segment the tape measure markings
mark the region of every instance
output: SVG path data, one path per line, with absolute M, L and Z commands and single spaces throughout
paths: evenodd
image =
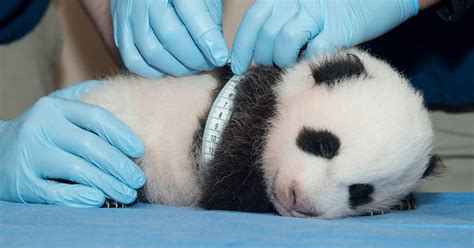
M 223 88 L 216 98 L 211 108 L 206 122 L 203 138 L 201 153 L 201 166 L 205 167 L 200 170 L 207 170 L 209 162 L 213 159 L 215 150 L 220 142 L 222 133 L 229 120 L 233 110 L 235 94 L 235 88 L 238 83 L 242 77 L 240 76 L 233 76 L 224 86 Z

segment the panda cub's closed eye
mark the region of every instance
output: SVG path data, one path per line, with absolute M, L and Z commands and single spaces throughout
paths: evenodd
M 316 130 L 307 127 L 303 127 L 299 134 L 297 138 L 297 146 L 303 151 L 311 154 L 317 156 L 329 159 L 331 159 L 338 154 L 340 143 L 339 138 L 330 132 L 326 130 Z

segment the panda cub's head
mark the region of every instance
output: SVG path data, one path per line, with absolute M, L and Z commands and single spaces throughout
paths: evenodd
M 305 216 L 327 219 L 362 214 L 372 211 L 385 210 L 396 204 L 413 190 L 421 178 L 427 175 L 433 168 L 429 166 L 433 137 L 433 132 L 430 120 L 421 95 L 411 87 L 408 81 L 386 63 L 359 50 L 352 49 L 341 51 L 337 54 L 300 63 L 282 73 L 281 83 L 275 87 L 277 112 L 268 131 L 261 159 L 265 190 L 270 200 L 278 212 L 283 215 L 304 217 Z

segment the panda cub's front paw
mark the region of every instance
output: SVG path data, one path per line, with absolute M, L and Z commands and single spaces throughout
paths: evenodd
M 417 205 L 417 203 L 416 199 L 413 194 L 409 194 L 404 198 L 400 201 L 400 203 L 393 206 L 387 211 L 381 210 L 373 211 L 360 215 L 363 216 L 368 216 L 381 215 L 387 213 L 385 212 L 399 211 L 403 211 L 412 210 L 416 209 Z
M 412 210 L 416 209 L 417 205 L 416 199 L 415 198 L 413 194 L 409 194 L 397 205 L 392 207 L 391 210 L 397 211 L 401 211 Z

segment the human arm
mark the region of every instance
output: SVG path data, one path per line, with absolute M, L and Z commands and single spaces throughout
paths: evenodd
M 120 55 L 119 51 L 115 45 L 114 41 L 113 30 L 113 26 L 110 11 L 110 5 L 108 0 L 104 1 L 90 0 L 81 0 L 82 5 L 95 26 L 102 40 L 110 55 L 119 63 L 120 59 Z
M 53 93 L 40 99 L 29 109 L 15 119 L 0 121 L 0 200 L 18 202 L 52 204 L 85 207 L 97 207 L 101 206 L 106 197 L 124 203 L 129 203 L 135 201 L 137 194 L 136 189 L 142 188 L 146 180 L 145 175 L 129 157 L 137 158 L 143 155 L 144 149 L 143 144 L 139 137 L 123 123 L 110 113 L 99 107 L 77 101 L 79 97 L 100 84 L 102 81 L 88 81 Z M 57 180 L 68 181 L 75 184 L 62 183 Z

